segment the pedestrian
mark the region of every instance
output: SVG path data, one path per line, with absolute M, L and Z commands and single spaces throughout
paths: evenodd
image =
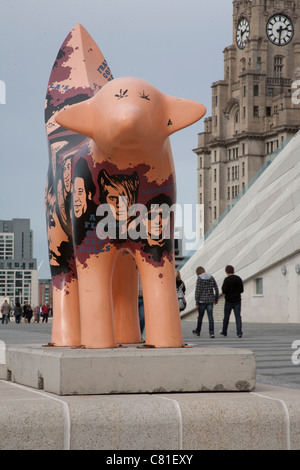
M 15 322 L 15 323 L 19 324 L 21 321 L 22 314 L 23 310 L 19 302 L 16 302 L 14 310 Z
M 25 301 L 23 307 L 23 312 L 22 316 L 23 316 L 25 324 L 27 322 L 26 317 L 26 310 L 28 303 L 28 301 Z
M 5 300 L 1 307 L 2 319 L 2 323 L 3 325 L 5 321 L 6 325 L 8 323 L 10 314 L 11 308 L 10 304 Z
M 46 302 L 42 307 L 42 323 L 46 322 L 46 323 L 48 322 L 49 310 L 50 312 L 49 304 Z
M 40 306 L 35 306 L 37 307 L 34 307 L 33 311 L 34 319 L 34 323 L 39 323 L 40 319 Z
M 241 307 L 241 294 L 244 290 L 243 282 L 241 278 L 234 273 L 234 267 L 230 265 L 226 265 L 225 270 L 227 276 L 224 280 L 222 287 L 222 291 L 225 297 L 224 314 L 223 325 L 222 330 L 220 334 L 226 337 L 231 312 L 233 309 L 236 323 L 236 332 L 238 337 L 241 338 L 243 334 L 242 330 Z
M 143 334 L 145 323 L 144 309 L 143 294 L 141 280 L 140 275 L 138 275 L 138 303 L 139 319 L 141 335 L 142 336 Z
M 180 271 L 178 270 L 176 270 L 176 286 L 177 296 L 179 308 L 180 311 L 184 311 L 186 307 L 186 302 L 185 295 L 186 289 L 185 284 L 182 280 L 181 278 Z
M 27 304 L 25 312 L 25 317 L 26 323 L 30 323 L 31 321 L 31 319 L 33 315 L 33 311 L 30 304 Z
M 205 271 L 205 270 L 201 265 L 196 269 L 197 279 L 195 293 L 195 298 L 196 306 L 198 309 L 198 317 L 197 326 L 193 333 L 198 336 L 200 336 L 203 318 L 206 310 L 207 314 L 209 323 L 209 333 L 211 338 L 214 338 L 214 328 L 213 309 L 213 305 L 218 303 L 219 294 L 219 290 L 216 282 L 213 276 Z

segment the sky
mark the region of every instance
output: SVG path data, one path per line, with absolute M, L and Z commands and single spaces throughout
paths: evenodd
M 223 49 L 232 44 L 232 0 L 50 0 L 1 0 L 0 17 L 0 80 L 5 83 L 5 104 L 0 103 L 0 219 L 29 218 L 34 235 L 34 256 L 39 267 L 39 278 L 50 278 L 49 270 L 44 199 L 44 190 L 48 165 L 48 154 L 44 120 L 44 105 L 47 86 L 51 70 L 60 47 L 70 30 L 78 23 L 82 24 L 99 46 L 115 78 L 125 76 L 139 77 L 149 82 L 166 94 L 201 102 L 207 109 L 206 117 L 211 116 L 211 83 L 224 78 Z M 177 182 L 177 203 L 182 204 L 197 204 L 197 159 L 193 149 L 197 148 L 197 134 L 204 131 L 203 120 L 172 135 L 171 139 Z

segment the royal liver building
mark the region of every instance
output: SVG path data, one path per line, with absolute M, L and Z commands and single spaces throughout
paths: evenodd
M 224 49 L 224 79 L 212 83 L 212 116 L 205 119 L 205 131 L 198 136 L 198 148 L 194 150 L 198 159 L 198 203 L 203 205 L 203 214 L 199 229 L 201 238 L 239 194 L 246 189 L 248 183 L 276 150 L 281 148 L 298 131 L 300 124 L 300 95 L 299 91 L 300 85 L 300 0 L 234 0 L 233 5 L 233 43 Z

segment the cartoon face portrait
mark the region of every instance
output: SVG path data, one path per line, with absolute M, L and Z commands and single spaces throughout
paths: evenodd
M 66 210 L 64 193 L 63 174 L 62 168 L 60 165 L 57 167 L 56 176 L 56 206 L 57 214 L 63 226 L 66 226 L 68 221 L 67 211 Z
M 57 185 L 57 194 L 56 192 L 57 200 L 57 204 L 59 213 L 63 223 L 65 224 L 67 223 L 67 219 L 64 201 L 63 184 L 63 183 L 62 179 L 59 179 Z
M 135 172 L 131 175 L 109 175 L 105 170 L 101 170 L 98 177 L 99 190 L 100 194 L 99 200 L 101 204 L 109 204 L 113 211 L 117 220 L 124 220 L 127 218 L 127 214 L 129 207 L 137 202 L 139 185 L 139 179 L 137 173 Z
M 74 179 L 72 187 L 72 191 L 73 213 L 77 219 L 83 216 L 87 211 L 89 206 L 93 199 L 95 192 L 95 186 L 92 180 L 92 176 L 87 163 L 83 158 L 80 158 L 76 164 L 74 172 Z
M 47 221 L 48 247 L 49 245 L 49 256 L 50 266 L 59 266 L 60 251 L 60 247 L 63 242 L 68 242 L 68 238 L 62 228 L 55 209 L 56 203 L 56 198 L 51 185 L 46 194 Z
M 86 212 L 88 203 L 88 200 L 91 200 L 91 193 L 87 194 L 85 188 L 84 179 L 80 177 L 76 177 L 74 180 L 73 189 L 73 206 L 74 214 L 76 218 L 80 217 Z
M 166 239 L 170 238 L 170 215 L 171 199 L 167 196 L 161 195 L 154 198 L 149 201 L 146 206 L 148 211 L 147 215 L 144 219 L 144 223 L 146 227 L 146 231 L 148 235 L 148 243 L 151 245 L 160 244 Z
M 65 191 L 68 193 L 71 191 L 71 169 L 72 171 L 71 157 L 66 157 L 63 162 L 63 178 Z

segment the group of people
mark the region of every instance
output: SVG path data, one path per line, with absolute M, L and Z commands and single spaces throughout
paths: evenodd
M 213 276 L 205 271 L 205 269 L 200 265 L 196 270 L 197 279 L 195 291 L 195 302 L 198 309 L 198 316 L 197 327 L 193 332 L 195 335 L 200 336 L 204 314 L 207 313 L 209 324 L 209 333 L 211 338 L 214 338 L 214 329 L 213 306 L 218 303 L 219 295 L 219 290 L 216 282 Z M 226 337 L 231 313 L 233 311 L 235 316 L 237 337 L 241 338 L 243 334 L 242 328 L 241 309 L 241 295 L 244 290 L 243 282 L 241 278 L 235 274 L 233 266 L 227 265 L 225 269 L 227 276 L 224 280 L 221 288 L 225 298 L 223 325 L 220 334 Z
M 219 299 L 219 289 L 214 277 L 205 271 L 204 267 L 200 266 L 196 269 L 197 278 L 195 292 L 195 301 L 198 312 L 197 328 L 193 330 L 193 334 L 200 336 L 204 314 L 207 312 L 209 327 L 209 334 L 211 338 L 215 338 L 213 311 L 214 304 L 217 304 Z M 241 278 L 235 274 L 234 267 L 230 265 L 226 265 L 225 270 L 227 275 L 223 282 L 221 289 L 225 299 L 223 325 L 220 334 L 226 337 L 231 313 L 233 311 L 235 316 L 237 337 L 241 338 L 243 334 L 242 328 L 241 309 L 241 295 L 244 290 L 243 282 Z M 139 316 L 141 332 L 142 334 L 145 326 L 143 297 L 141 281 L 139 276 L 138 293 Z M 186 290 L 185 285 L 181 278 L 179 270 L 176 270 L 176 287 L 179 302 L 180 298 L 179 292 L 185 294 Z
M 22 307 L 19 302 L 16 302 L 14 308 L 9 304 L 7 300 L 5 300 L 1 307 L 2 320 L 2 324 L 10 322 L 10 317 L 13 316 L 15 317 L 15 322 L 20 324 L 23 317 L 25 323 L 31 323 L 32 317 L 34 322 L 35 323 L 39 323 L 41 318 L 43 323 L 48 322 L 48 318 L 51 313 L 50 305 L 46 302 L 43 306 L 37 306 L 33 308 L 31 306 L 26 300 Z

